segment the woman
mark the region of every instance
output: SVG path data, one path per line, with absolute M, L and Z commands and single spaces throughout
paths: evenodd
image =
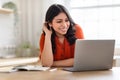
M 43 32 L 40 38 L 40 59 L 43 66 L 50 66 L 48 67 L 55 66 L 73 66 L 74 52 L 75 43 L 76 39 L 83 39 L 84 37 L 81 27 L 79 25 L 75 24 L 68 12 L 66 8 L 63 6 L 59 4 L 55 4 L 51 5 L 48 9 L 46 13 L 45 22 L 43 26 Z

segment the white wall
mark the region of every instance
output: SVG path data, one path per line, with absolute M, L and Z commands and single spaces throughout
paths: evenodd
M 14 54 L 14 49 L 16 45 L 15 43 L 14 28 L 14 23 L 13 14 L 12 13 L 10 14 L 1 14 L 0 12 L 0 57 L 9 57 L 7 55 L 11 54 L 11 57 L 14 56 L 12 54 Z
M 3 47 L 12 46 L 13 45 L 14 46 L 15 45 L 14 40 L 14 27 L 13 23 L 14 25 L 13 19 L 13 15 L 11 14 L 0 14 L 0 48 Z

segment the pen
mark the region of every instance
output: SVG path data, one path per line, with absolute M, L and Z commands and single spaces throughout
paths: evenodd
M 49 70 L 50 71 L 53 72 L 51 71 L 56 71 L 57 69 L 58 68 L 54 68 Z

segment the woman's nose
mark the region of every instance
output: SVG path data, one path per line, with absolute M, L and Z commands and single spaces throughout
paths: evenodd
M 68 23 L 64 22 L 63 21 L 62 26 L 66 27 L 68 25 L 66 24 Z

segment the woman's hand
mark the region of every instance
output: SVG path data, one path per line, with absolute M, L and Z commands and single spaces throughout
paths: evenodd
M 47 26 L 48 23 L 44 23 L 43 28 L 43 32 L 44 30 L 45 34 L 51 36 L 52 32 L 51 28 L 49 29 L 47 28 L 48 24 Z

